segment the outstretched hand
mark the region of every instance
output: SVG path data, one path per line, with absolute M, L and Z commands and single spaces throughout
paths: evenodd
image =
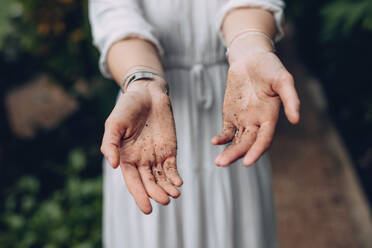
M 251 49 L 244 53 L 244 59 L 237 55 L 238 59 L 234 59 L 229 68 L 227 83 L 223 107 L 223 128 L 222 132 L 211 140 L 212 144 L 216 145 L 220 145 L 232 142 L 216 159 L 215 162 L 218 166 L 227 166 L 243 156 L 243 163 L 245 166 L 249 166 L 256 162 L 260 157 L 269 147 L 273 138 L 280 108 L 280 102 L 283 102 L 285 113 L 289 121 L 293 124 L 299 123 L 299 109 L 300 103 L 294 85 L 294 81 L 291 75 L 285 68 L 277 56 L 269 50 L 261 49 Z
M 149 197 L 158 202 L 164 205 L 168 204 L 170 200 L 168 195 L 176 199 L 180 194 L 178 187 L 182 185 L 182 180 L 178 173 L 176 165 L 176 155 L 177 145 L 174 121 L 169 98 L 164 92 L 165 82 L 158 82 L 142 80 L 136 82 L 130 86 L 125 94 L 121 95 L 117 102 L 115 107 L 105 123 L 105 131 L 102 143 L 101 150 L 113 168 L 120 166 L 127 187 L 140 209 L 147 214 L 151 213 L 152 208 Z

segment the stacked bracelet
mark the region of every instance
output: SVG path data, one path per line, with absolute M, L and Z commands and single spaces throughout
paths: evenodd
M 154 80 L 155 78 L 155 76 L 157 76 L 165 80 L 163 76 L 162 75 L 152 71 L 148 70 L 135 70 L 127 75 L 124 79 L 122 83 L 121 88 L 122 92 L 125 93 L 130 84 L 138 80 L 144 79 L 149 80 Z M 168 88 L 165 90 L 167 91 L 166 93 L 168 94 Z

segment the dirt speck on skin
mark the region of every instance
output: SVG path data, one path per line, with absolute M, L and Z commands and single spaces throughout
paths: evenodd
M 156 180 L 153 178 L 155 177 L 151 176 L 149 178 L 148 176 L 148 181 L 152 182 Z

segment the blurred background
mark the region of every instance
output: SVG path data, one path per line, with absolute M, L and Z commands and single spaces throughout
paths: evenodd
M 0 127 L 0 247 L 74 247 L 78 248 L 101 247 L 102 157 L 99 152 L 104 120 L 113 106 L 118 88 L 115 84 L 102 78 L 97 67 L 98 53 L 92 45 L 87 14 L 87 1 L 69 0 L 0 0 L 0 92 L 1 96 Z M 275 141 L 271 150 L 279 239 L 282 247 L 328 247 L 372 247 L 372 233 L 370 207 L 372 196 L 372 86 L 371 78 L 372 64 L 372 0 L 315 0 L 309 1 L 287 0 L 286 38 L 278 45 L 279 54 L 295 77 L 302 102 L 302 123 L 296 127 L 290 126 L 284 119 L 280 120 Z

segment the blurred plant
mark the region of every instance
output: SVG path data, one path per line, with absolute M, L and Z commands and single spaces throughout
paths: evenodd
M 2 51 L 5 47 L 5 41 L 9 35 L 10 35 L 15 32 L 14 28 L 15 28 L 12 23 L 12 19 L 18 18 L 22 13 L 22 5 L 21 5 L 17 2 L 13 0 L 3 0 L 1 5 L 0 12 L 0 48 Z
M 81 179 L 81 172 L 86 168 L 87 162 L 84 152 L 80 149 L 75 149 L 70 152 L 67 167 L 65 171 L 65 180 L 64 187 L 54 191 L 48 198 L 39 201 L 40 195 L 40 184 L 37 178 L 32 176 L 22 176 L 15 185 L 9 189 L 8 195 L 5 201 L 5 208 L 0 217 L 0 225 L 8 231 L 0 233 L 0 247 L 17 247 L 21 248 L 25 247 L 46 247 L 50 248 L 59 247 L 70 247 L 74 248 L 93 247 L 101 247 L 101 208 L 102 186 L 100 177 Z
M 61 83 L 67 83 L 76 80 L 81 77 L 88 78 L 98 75 L 96 63 L 98 54 L 91 43 L 89 24 L 87 16 L 87 1 L 63 0 L 2 0 L 0 11 L 0 54 L 1 52 L 7 61 L 15 61 L 20 60 L 20 57 L 25 55 L 30 56 L 38 63 L 38 68 L 51 74 L 59 78 Z
M 117 91 L 114 84 L 103 80 L 98 71 L 97 62 L 99 53 L 92 47 L 87 10 L 87 0 L 0 0 L 0 67 L 4 73 L 0 73 L 0 94 L 6 94 L 8 89 L 25 83 L 32 77 L 39 74 L 46 74 L 52 77 L 56 83 L 60 84 L 72 95 L 79 100 L 80 109 L 61 124 L 58 129 L 40 133 L 37 137 L 31 140 L 22 140 L 12 135 L 5 121 L 0 121 L 0 126 L 2 130 L 0 142 L 0 172 L 2 177 L 0 181 L 0 207 L 0 247 L 43 247 L 47 248 L 62 247 L 101 247 L 101 201 L 102 195 L 101 156 L 98 150 L 102 132 L 104 119 L 114 102 Z M 5 115 L 0 107 L 0 115 Z
M 336 35 L 341 32 L 342 35 L 347 36 L 349 35 L 357 28 L 363 29 L 367 31 L 372 31 L 372 1 L 347 1 L 338 1 L 329 3 L 324 6 L 321 11 L 321 14 L 325 21 L 324 22 L 325 24 L 322 31 L 322 36 L 327 39 L 331 39 Z

